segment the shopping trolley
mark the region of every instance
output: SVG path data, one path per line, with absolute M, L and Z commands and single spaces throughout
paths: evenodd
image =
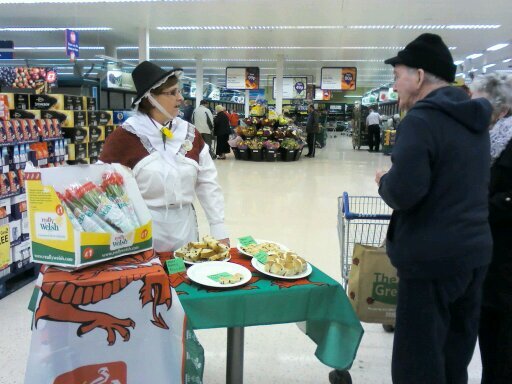
M 341 262 L 342 284 L 346 291 L 352 260 L 353 248 L 356 243 L 366 245 L 377 246 L 381 245 L 385 238 L 392 210 L 380 197 L 368 196 L 350 196 L 346 191 L 338 199 L 338 233 L 340 245 L 341 257 Z

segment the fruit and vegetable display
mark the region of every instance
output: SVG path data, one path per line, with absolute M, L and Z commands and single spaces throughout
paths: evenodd
M 90 181 L 72 184 L 62 193 L 57 194 L 62 203 L 63 208 L 70 220 L 75 230 L 86 232 L 107 233 L 125 233 L 133 231 L 140 226 L 134 207 L 126 192 L 124 186 L 123 177 L 117 172 L 107 171 L 102 176 L 102 182 L 100 186 Z
M 286 138 L 282 141 L 281 146 L 281 148 L 288 150 L 293 150 L 298 149 L 300 148 L 300 144 L 297 141 L 297 140 L 290 138 Z
M 0 87 L 16 88 L 23 89 L 34 89 L 42 87 L 46 84 L 51 85 L 55 84 L 57 79 L 57 71 L 53 68 L 25 67 L 0 67 Z
M 196 263 L 208 261 L 222 261 L 230 259 L 229 251 L 229 247 L 221 243 L 217 240 L 210 236 L 204 236 L 201 242 L 191 242 L 174 251 L 174 256 L 180 258 L 189 263 Z

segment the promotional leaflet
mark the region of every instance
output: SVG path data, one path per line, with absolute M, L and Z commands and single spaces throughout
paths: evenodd
M 259 67 L 226 67 L 226 89 L 243 90 L 253 90 L 259 88 Z
M 357 68 L 353 67 L 322 67 L 321 70 L 321 88 L 324 90 L 334 90 L 351 91 L 356 90 Z

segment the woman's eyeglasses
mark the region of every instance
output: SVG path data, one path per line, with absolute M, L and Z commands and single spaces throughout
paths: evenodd
M 176 96 L 182 93 L 181 89 L 177 89 L 170 91 L 160 92 L 159 95 Z

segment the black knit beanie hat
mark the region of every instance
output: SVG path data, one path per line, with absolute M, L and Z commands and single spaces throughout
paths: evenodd
M 421 35 L 411 42 L 401 51 L 395 57 L 385 60 L 385 64 L 395 65 L 400 64 L 414 68 L 420 68 L 445 80 L 450 83 L 455 80 L 456 66 L 453 62 L 453 58 L 448 48 L 439 35 L 426 33 Z

